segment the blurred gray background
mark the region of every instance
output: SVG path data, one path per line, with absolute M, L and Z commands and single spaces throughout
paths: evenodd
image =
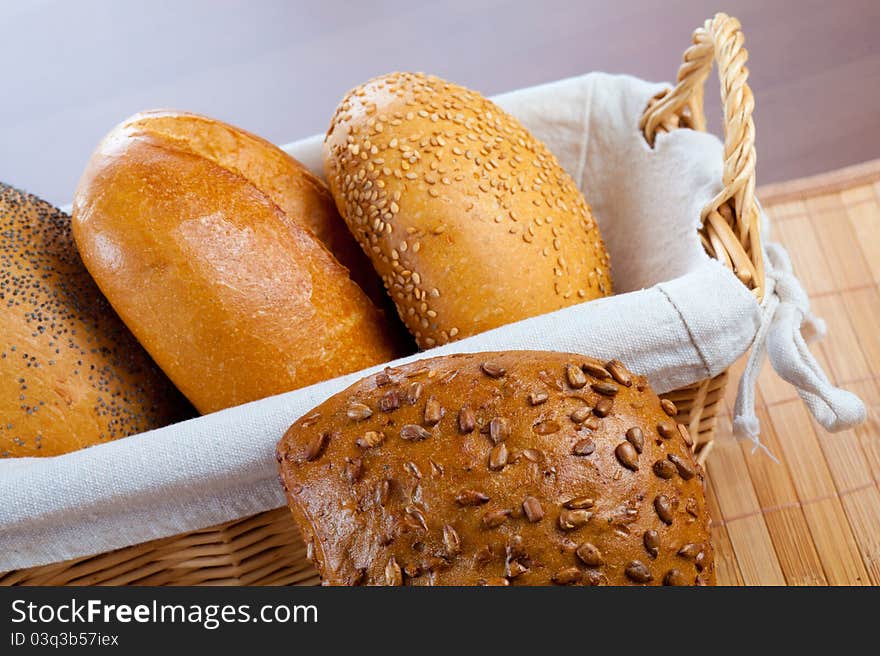
M 627 73 L 653 80 L 672 80 L 694 28 L 721 9 L 743 21 L 750 58 L 751 82 L 755 93 L 759 184 L 801 176 L 880 157 L 880 0 L 660 0 L 456 0 L 312 1 L 152 0 L 148 2 L 99 0 L 0 0 L 0 57 L 4 70 L 0 96 L 0 179 L 61 204 L 68 202 L 89 154 L 104 133 L 127 116 L 141 109 L 167 107 L 206 113 L 250 130 L 278 143 L 324 131 L 337 102 L 348 89 L 377 74 L 404 69 L 427 71 L 490 94 L 595 70 Z M 718 81 L 711 80 L 706 107 L 718 127 Z

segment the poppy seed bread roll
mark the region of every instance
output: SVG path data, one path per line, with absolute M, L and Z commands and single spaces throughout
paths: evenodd
M 169 112 L 136 115 L 113 130 L 96 149 L 76 190 L 73 209 L 73 234 L 86 266 L 117 312 L 159 365 L 202 414 L 295 389 L 394 358 L 399 353 L 385 317 L 327 247 L 336 248 L 354 266 L 362 255 L 346 247 L 345 228 L 323 184 L 277 147 L 244 131 L 205 117 Z
M 193 410 L 158 369 L 110 307 L 87 272 L 74 246 L 69 217 L 44 201 L 0 183 L 0 457 L 53 456 L 167 425 L 190 416 Z
M 403 320 L 421 347 L 429 347 L 612 293 L 608 256 L 588 204 L 554 156 L 514 118 L 477 93 L 434 77 L 398 72 L 374 79 L 348 93 L 333 116 L 324 144 L 325 173 L 339 211 L 380 275 Z
M 675 407 L 653 394 L 644 377 L 632 375 L 617 361 L 604 364 L 586 357 L 562 353 L 520 351 L 446 356 L 414 362 L 364 379 L 323 403 L 292 425 L 277 447 L 280 476 L 294 514 L 325 585 L 638 584 L 694 585 L 715 583 L 702 467 L 694 460 L 686 427 L 674 423 Z

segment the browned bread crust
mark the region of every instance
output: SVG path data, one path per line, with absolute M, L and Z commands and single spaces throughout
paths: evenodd
M 344 98 L 332 120 L 324 146 L 325 173 L 338 208 L 383 280 L 403 319 L 421 347 L 429 347 L 612 293 L 608 256 L 589 206 L 554 156 L 514 118 L 477 93 L 434 77 L 405 72 L 378 77 L 355 89 Z
M 655 396 L 643 377 L 630 374 L 622 365 L 564 353 L 516 351 L 448 356 L 420 361 L 365 378 L 303 416 L 286 432 L 277 449 L 280 475 L 292 509 L 325 584 L 460 585 L 489 584 L 713 584 L 714 570 L 702 471 L 689 448 L 687 430 L 674 422 L 675 406 Z
M 169 424 L 188 416 L 193 411 L 158 369 L 115 314 L 87 272 L 75 248 L 71 234 L 69 217 L 40 199 L 0 183 L 0 457 L 45 456 L 57 455 Z
M 126 324 L 172 380 L 203 414 L 287 391 L 393 359 L 399 352 L 389 323 L 327 247 L 337 248 L 353 267 L 361 254 L 346 245 L 345 229 L 325 188 L 307 170 L 273 145 L 236 128 L 205 117 L 169 112 L 138 114 L 114 129 L 95 150 L 75 194 L 73 213 L 74 237 L 86 266 Z

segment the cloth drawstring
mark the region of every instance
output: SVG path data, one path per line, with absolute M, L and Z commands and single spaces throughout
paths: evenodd
M 759 440 L 759 422 L 755 412 L 755 392 L 757 381 L 765 356 L 769 356 L 770 364 L 780 377 L 793 385 L 817 421 L 828 431 L 835 432 L 850 428 L 866 419 L 866 407 L 856 395 L 832 385 L 821 367 L 807 347 L 807 341 L 819 340 L 826 334 L 825 322 L 811 313 L 808 296 L 793 273 L 790 258 L 783 247 L 774 243 L 766 243 L 765 250 L 767 258 L 765 295 L 760 326 L 739 385 L 734 411 L 733 429 L 736 435 L 751 441 L 755 447 L 769 453 Z

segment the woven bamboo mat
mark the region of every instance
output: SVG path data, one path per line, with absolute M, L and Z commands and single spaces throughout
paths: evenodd
M 880 585 L 880 322 L 880 160 L 819 176 L 760 188 L 757 193 L 772 221 L 770 238 L 788 248 L 796 272 L 809 294 L 814 312 L 827 321 L 829 335 L 821 342 L 810 346 L 833 382 L 859 394 L 868 406 L 868 423 L 855 430 L 828 435 L 809 415 L 796 393 L 777 377 L 766 362 L 761 376 L 757 403 L 763 442 L 778 459 L 779 464 L 732 438 L 731 417 L 736 381 L 745 361 L 736 364 L 719 421 L 715 447 L 708 460 L 708 482 L 720 584 L 821 585 Z

